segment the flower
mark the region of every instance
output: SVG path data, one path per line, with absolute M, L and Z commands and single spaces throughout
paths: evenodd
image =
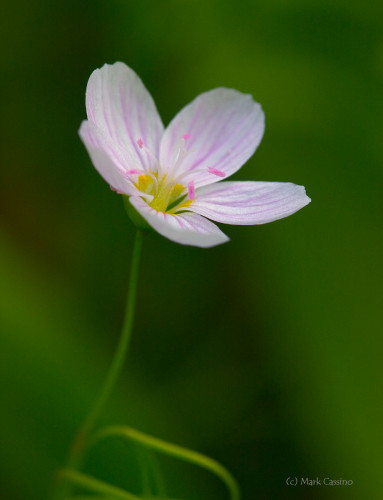
M 120 61 L 94 71 L 90 77 L 86 92 L 86 106 L 88 119 L 81 124 L 79 133 L 97 170 L 117 193 L 127 195 L 132 206 L 157 232 L 175 242 L 200 247 L 211 247 L 225 242 L 229 239 L 211 220 L 222 223 L 243 225 L 267 223 L 292 214 L 312 201 L 306 196 L 304 187 L 292 183 L 220 181 L 236 172 L 253 154 L 261 141 L 264 131 L 264 114 L 260 105 L 251 96 L 226 88 L 218 88 L 202 94 L 180 111 L 165 129 L 151 96 L 136 73 Z

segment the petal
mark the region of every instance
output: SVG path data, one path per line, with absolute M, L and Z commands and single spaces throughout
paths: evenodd
M 126 176 L 124 165 L 128 165 L 133 169 L 135 164 L 126 151 L 121 150 L 118 145 L 112 143 L 109 138 L 106 138 L 100 130 L 94 125 L 88 121 L 83 121 L 80 128 L 79 134 L 91 158 L 93 164 L 102 177 L 109 183 L 111 187 L 118 191 L 129 195 L 136 194 L 137 190 L 131 180 Z
M 135 156 L 142 169 L 157 170 L 153 157 L 158 158 L 160 139 L 164 129 L 162 122 L 152 98 L 140 79 L 134 71 L 121 62 L 110 65 L 105 64 L 101 69 L 96 69 L 92 74 L 88 82 L 86 93 L 86 104 L 88 119 L 98 127 L 115 142 Z M 153 156 L 149 156 L 145 149 L 140 148 L 137 143 L 140 139 Z
M 135 208 L 156 231 L 167 238 L 175 242 L 183 244 L 206 248 L 215 246 L 229 240 L 229 238 L 212 222 L 194 213 L 186 213 L 175 215 L 159 212 L 150 207 L 142 198 L 133 195 L 129 200 Z
M 176 168 L 175 176 L 179 177 L 186 174 L 184 182 L 193 180 L 196 186 L 200 186 L 213 183 L 218 180 L 217 176 L 208 172 L 208 167 L 221 172 L 228 176 L 237 171 L 251 156 L 255 151 L 260 142 L 264 132 L 264 114 L 259 104 L 254 102 L 251 95 L 244 94 L 232 89 L 218 88 L 202 94 L 180 111 L 165 130 L 160 147 L 160 162 L 163 168 L 168 171 L 173 168 L 177 159 L 180 141 L 182 136 L 186 137 L 185 142 L 187 150 L 193 149 L 181 162 Z
M 230 224 L 246 225 L 267 223 L 291 215 L 312 201 L 306 195 L 304 187 L 289 183 L 267 182 L 220 182 L 217 184 L 196 189 L 195 200 L 188 209 L 201 215 L 218 222 Z

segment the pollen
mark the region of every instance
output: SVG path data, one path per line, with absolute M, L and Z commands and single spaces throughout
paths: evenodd
M 195 191 L 194 182 L 192 181 L 191 180 L 188 184 L 188 197 L 190 201 L 194 200 L 195 196 Z
M 226 174 L 222 171 L 210 166 L 207 167 L 208 172 L 222 178 L 226 176 Z

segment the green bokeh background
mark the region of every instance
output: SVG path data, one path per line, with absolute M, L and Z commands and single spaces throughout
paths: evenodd
M 383 497 L 382 368 L 382 155 L 383 3 L 342 0 L 261 0 L 257 1 L 203 0 L 17 1 L 2 5 L 1 56 L 2 89 L 1 122 L 1 331 L 0 496 L 2 500 L 40 500 L 49 497 L 54 471 L 63 463 L 68 445 L 102 382 L 118 338 L 122 318 L 134 232 L 120 199 L 95 172 L 76 132 L 85 115 L 84 94 L 89 73 L 106 62 L 124 61 L 140 75 L 156 102 L 165 124 L 197 94 L 220 85 L 251 93 L 266 111 L 266 133 L 259 150 L 233 179 L 287 181 L 305 185 L 313 203 L 290 218 L 264 226 L 246 227 L 224 226 L 232 242 L 210 250 L 179 246 L 155 234 L 145 238 L 135 328 L 128 362 L 102 421 L 127 425 L 208 454 L 224 463 L 240 481 L 244 499 L 359 499 Z M 198 500 L 227 498 L 223 486 L 211 476 L 166 459 L 162 464 L 173 496 Z M 97 450 L 87 467 L 103 478 L 137 490 L 137 468 L 131 448 L 112 443 Z M 353 480 L 350 487 L 286 487 L 288 477 Z

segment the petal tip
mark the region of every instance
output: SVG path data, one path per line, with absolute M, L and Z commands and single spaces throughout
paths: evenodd
M 298 191 L 301 197 L 302 205 L 303 206 L 305 206 L 309 204 L 312 200 L 307 194 L 304 186 L 297 185 L 297 193 Z

